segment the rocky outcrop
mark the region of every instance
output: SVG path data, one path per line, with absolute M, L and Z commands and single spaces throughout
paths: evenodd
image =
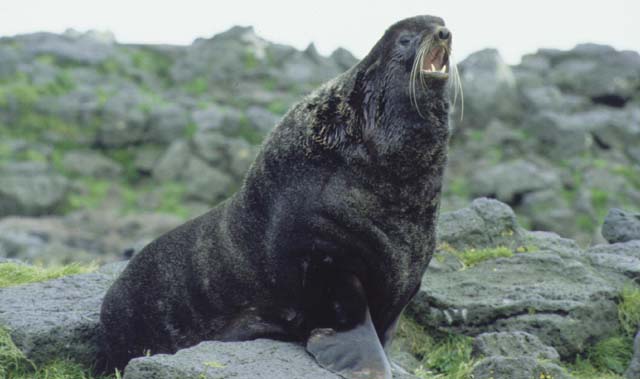
M 240 342 L 203 342 L 191 348 L 181 350 L 172 355 L 162 354 L 134 359 L 126 366 L 124 379 L 171 378 L 185 378 L 202 379 L 226 377 L 245 378 L 286 379 L 290 378 L 311 379 L 337 379 L 341 377 L 319 367 L 312 358 L 301 345 L 270 340 L 259 339 L 254 341 Z M 415 377 L 404 374 L 395 374 L 394 379 L 410 379 Z
M 487 259 L 462 270 L 463 265 L 449 265 L 449 270 L 431 266 L 423 278 L 422 286 L 408 309 L 418 322 L 430 328 L 473 336 L 490 331 L 509 332 L 523 331 L 537 336 L 540 340 L 556 349 L 563 358 L 570 358 L 581 352 L 592 341 L 609 337 L 617 331 L 617 299 L 620 289 L 618 281 L 610 280 L 586 259 L 592 252 L 585 254 L 573 243 L 548 233 L 531 233 L 519 227 L 510 208 L 496 200 L 478 199 L 469 207 L 442 216 L 443 223 L 439 225 L 439 239 L 450 245 L 438 252 L 433 260 L 437 262 L 447 256 L 452 260 L 460 250 L 468 250 L 467 255 L 477 250 L 501 246 L 512 252 L 509 257 Z M 621 255 L 620 249 L 611 248 Z M 477 209 L 482 209 L 482 218 Z
M 611 243 L 625 242 L 633 240 L 640 240 L 640 213 L 636 214 L 623 211 L 623 210 L 614 208 L 610 210 L 605 219 L 602 228 L 602 233 L 604 238 Z
M 500 332 L 484 333 L 479 335 L 474 339 L 472 355 L 482 357 L 499 356 L 512 357 L 525 356 L 536 359 L 559 360 L 559 354 L 554 348 L 543 344 L 537 336 L 528 333 L 516 331 L 517 332 Z
M 122 263 L 105 266 L 93 273 L 75 275 L 38 283 L 14 287 L 0 288 L 0 326 L 8 330 L 16 346 L 24 353 L 27 358 L 38 364 L 49 362 L 57 358 L 66 357 L 90 367 L 96 363 L 100 338 L 99 319 L 100 304 L 107 289 L 124 267 Z
M 68 180 L 63 176 L 54 172 L 45 165 L 34 163 L 15 163 L 10 165 L 0 166 L 0 176 L 2 180 L 0 187 L 0 217 L 12 215 L 44 215 L 56 212 L 65 202 L 68 192 Z

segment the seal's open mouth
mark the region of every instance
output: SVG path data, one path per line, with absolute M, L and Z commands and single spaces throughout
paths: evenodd
M 446 50 L 443 46 L 434 46 L 425 54 L 422 63 L 421 72 L 426 75 L 444 78 L 448 78 L 448 74 L 449 70 L 448 63 L 449 63 L 448 54 Z

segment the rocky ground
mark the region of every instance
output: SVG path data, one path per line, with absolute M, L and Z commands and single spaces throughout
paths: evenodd
M 443 214 L 438 225 L 439 247 L 432 264 L 424 276 L 422 288 L 407 309 L 407 314 L 392 350 L 392 358 L 405 370 L 422 378 L 526 379 L 539 378 L 620 378 L 624 372 L 628 379 L 640 377 L 640 345 L 633 350 L 633 339 L 640 321 L 640 287 L 633 282 L 640 276 L 640 237 L 638 216 L 612 209 L 603 229 L 626 231 L 625 237 L 613 239 L 608 243 L 582 249 L 573 241 L 548 232 L 532 232 L 522 229 L 509 205 L 491 199 L 479 198 L 463 209 Z M 0 288 L 0 322 L 22 354 L 36 365 L 44 365 L 63 357 L 88 367 L 95 364 L 100 338 L 98 317 L 101 300 L 110 284 L 127 263 L 121 262 L 106 265 L 93 272 L 30 284 Z M 316 365 L 301 345 L 265 340 L 238 343 L 205 342 L 172 355 L 155 355 L 134 359 L 125 370 L 124 379 L 160 378 L 338 378 Z M 415 339 L 438 335 L 461 344 L 455 349 L 467 349 L 462 361 L 445 363 L 435 358 L 444 344 L 422 345 Z M 582 359 L 596 374 L 583 376 Z M 395 378 L 413 378 L 411 374 L 396 372 Z M 0 344 L 0 366 L 7 347 Z M 450 359 L 456 352 L 450 348 L 443 354 Z
M 345 70 L 357 60 L 342 48 L 327 57 L 319 55 L 312 44 L 304 51 L 264 41 L 249 28 L 235 27 L 210 39 L 199 39 L 189 46 L 132 45 L 118 44 L 109 34 L 68 32 L 61 35 L 42 33 L 0 38 L 0 255 L 45 263 L 98 260 L 106 263 L 134 251 L 162 232 L 216 204 L 237 189 L 262 140 L 291 104 L 322 82 Z M 553 231 L 584 246 L 603 242 L 599 228 L 607 210 L 614 207 L 640 212 L 640 55 L 603 46 L 586 44 L 569 51 L 543 49 L 524 57 L 520 65 L 506 66 L 496 50 L 477 51 L 459 64 L 464 90 L 464 118 L 459 97 L 451 120 L 454 128 L 443 200 L 443 210 L 459 209 L 478 196 L 494 197 L 513 206 L 522 224 L 536 230 Z
M 633 357 L 633 340 L 640 318 L 640 180 L 640 54 L 588 43 L 565 51 L 544 49 L 524 57 L 520 65 L 508 66 L 494 49 L 477 52 L 459 63 L 464 92 L 464 113 L 458 98 L 452 118 L 453 136 L 438 231 L 439 247 L 400 332 L 392 355 L 409 373 L 428 378 L 580 378 L 640 378 L 640 337 Z M 152 239 L 223 200 L 237 189 L 264 137 L 295 100 L 357 61 L 347 50 L 339 49 L 328 57 L 319 55 L 312 45 L 303 51 L 262 40 L 250 28 L 236 27 L 209 39 L 198 39 L 191 46 L 120 45 L 109 34 L 68 32 L 61 35 L 42 33 L 0 39 L 0 262 L 0 287 L 14 283 L 14 265 L 118 262 L 136 252 Z M 0 331 L 8 329 L 11 340 L 0 335 L 0 377 L 21 358 L 43 366 L 56 359 L 69 358 L 87 368 L 94 362 L 99 332 L 96 322 L 101 297 L 124 263 L 110 263 L 94 272 L 0 289 Z M 124 377 L 269 377 L 332 378 L 331 374 L 315 366 L 300 346 L 264 340 L 244 343 L 207 342 L 170 356 L 143 357 L 132 362 Z

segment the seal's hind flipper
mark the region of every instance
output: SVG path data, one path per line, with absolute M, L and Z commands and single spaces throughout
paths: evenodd
M 323 328 L 313 330 L 307 342 L 306 348 L 308 352 L 312 354 L 321 366 L 348 379 L 391 379 L 391 368 L 372 322 L 368 307 L 366 307 L 364 320 L 353 328 L 345 331 L 336 331 L 330 328 Z

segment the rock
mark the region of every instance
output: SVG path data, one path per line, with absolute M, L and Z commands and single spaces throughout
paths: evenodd
M 68 174 L 97 178 L 115 178 L 122 174 L 122 167 L 116 162 L 108 158 L 97 152 L 91 151 L 70 151 L 63 156 L 62 164 Z
M 559 353 L 552 347 L 545 345 L 534 335 L 524 332 L 516 331 L 511 332 L 483 333 L 474 338 L 472 355 L 478 357 L 504 356 L 505 357 L 528 357 L 538 359 L 559 360 Z
M 627 369 L 624 374 L 626 379 L 635 379 L 640 378 L 640 331 L 636 336 L 634 342 L 634 350 L 633 357 Z
M 160 354 L 147 357 L 136 358 L 130 361 L 124 372 L 124 379 L 146 379 L 150 378 L 181 379 L 229 378 L 246 379 L 260 378 L 271 379 L 340 379 L 340 377 L 318 366 L 302 346 L 296 344 L 263 339 L 253 341 L 239 342 L 215 342 L 211 341 L 203 342 L 193 347 L 181 350 L 172 355 Z M 393 375 L 398 379 L 410 379 L 415 377 L 408 375 Z
M 462 250 L 469 248 L 478 248 L 504 246 L 513 246 L 521 231 L 517 223 L 515 214 L 509 206 L 499 201 L 486 198 L 474 199 L 470 207 L 451 212 L 443 213 L 439 218 L 437 226 L 437 238 L 439 242 L 445 242 L 455 249 Z
M 542 342 L 555 348 L 563 358 L 570 358 L 581 352 L 594 341 L 614 335 L 618 327 L 617 306 L 618 289 L 598 274 L 576 254 L 565 257 L 553 252 L 542 250 L 535 252 L 516 253 L 513 257 L 488 260 L 461 271 L 441 273 L 429 272 L 424 276 L 421 288 L 407 309 L 422 325 L 444 331 L 464 334 L 472 336 L 491 331 L 523 331 L 537 336 Z
M 194 148 L 194 153 L 203 159 L 210 165 L 230 174 L 238 181 L 243 178 L 258 152 L 259 148 L 251 145 L 243 139 L 227 137 L 219 133 L 208 131 L 206 132 L 197 132 L 192 141 Z
M 523 85 L 520 89 L 523 101 L 529 113 L 534 114 L 547 111 L 560 112 L 576 111 L 583 110 L 591 104 L 589 99 L 578 95 L 564 93 L 555 86 L 542 84 L 538 86 Z
M 102 299 L 106 291 L 115 278 L 124 267 L 124 263 L 109 265 L 97 272 L 69 276 L 49 281 L 13 287 L 0 288 L 0 324 L 9 331 L 12 339 L 16 345 L 29 359 L 38 365 L 59 358 L 70 358 L 89 367 L 95 364 L 98 352 L 100 334 L 99 327 L 99 312 Z
M 149 127 L 145 135 L 145 142 L 153 142 L 165 144 L 170 143 L 179 138 L 185 136 L 188 125 L 190 121 L 189 113 L 183 107 L 178 104 L 170 103 L 164 103 L 154 107 L 150 110 L 149 117 Z
M 233 183 L 233 179 L 223 172 L 206 164 L 205 162 L 197 158 L 193 157 L 189 161 L 185 170 L 182 174 L 183 180 L 186 186 L 186 196 L 190 199 L 203 201 L 210 204 L 214 204 L 222 200 L 230 194 Z
M 277 123 L 280 119 L 280 117 L 261 107 L 253 106 L 248 108 L 246 112 L 246 116 L 250 122 L 252 126 L 258 130 L 262 135 L 266 135 Z
M 162 149 L 152 146 L 144 146 L 138 149 L 133 163 L 136 170 L 140 173 L 144 175 L 150 175 L 152 172 L 158 161 L 164 152 Z
M 32 218 L 24 217 L 6 217 L 0 220 L 0 256 L 15 258 L 32 262 L 42 262 L 48 264 L 67 264 L 73 262 L 108 262 L 121 259 L 124 251 L 132 249 L 136 251 L 144 244 L 179 225 L 183 220 L 178 216 L 159 213 L 140 213 L 124 215 L 117 210 L 101 210 L 75 212 L 64 217 L 56 216 Z
M 564 236 L 575 236 L 578 232 L 578 227 L 575 221 L 577 211 L 573 205 L 568 203 L 567 198 L 561 195 L 562 192 L 557 189 L 548 189 L 524 194 L 521 205 L 518 208 L 518 214 L 527 217 L 530 228 L 536 230 L 553 231 Z
M 36 163 L 27 162 L 25 163 L 17 163 L 0 166 L 0 177 L 2 181 L 0 188 L 0 217 L 11 215 L 39 215 L 55 213 L 66 201 L 68 186 L 68 181 L 62 176 L 51 171 L 47 166 Z
M 358 59 L 353 56 L 349 51 L 341 47 L 340 47 L 333 51 L 330 57 L 336 62 L 341 69 L 345 71 L 358 62 Z
M 161 157 L 157 161 L 153 170 L 153 177 L 159 181 L 170 181 L 178 179 L 186 166 L 191 156 L 190 148 L 187 142 L 183 140 L 177 140 L 172 143 Z
M 595 266 L 600 271 L 604 273 L 609 273 L 608 277 L 610 281 L 617 282 L 620 286 L 630 279 L 635 280 L 640 277 L 640 240 L 627 241 L 629 242 L 597 245 L 587 249 L 584 254 L 591 264 Z
M 123 87 L 111 97 L 106 100 L 103 110 L 103 121 L 100 126 L 96 139 L 97 144 L 112 148 L 121 147 L 138 143 L 144 140 L 147 132 L 149 119 L 148 110 L 149 105 L 147 100 L 141 89 L 137 87 Z
M 533 192 L 550 188 L 557 188 L 561 186 L 560 178 L 556 172 L 550 168 L 545 168 L 529 161 L 519 159 L 514 161 L 499 164 L 489 168 L 477 171 L 477 173 L 471 178 L 473 194 L 477 196 L 485 196 L 494 197 L 501 201 L 514 205 L 519 203 L 524 195 Z
M 625 242 L 633 240 L 640 240 L 640 213 L 636 214 L 624 211 L 620 209 L 614 208 L 609 210 L 604 222 L 602 229 L 602 235 L 608 242 L 612 243 Z
M 468 125 L 474 128 L 484 128 L 492 118 L 499 118 L 506 119 L 513 118 L 519 109 L 518 97 L 516 87 L 516 81 L 512 70 L 503 60 L 497 50 L 491 49 L 485 49 L 472 54 L 459 64 L 460 76 L 464 90 L 465 104 L 465 115 L 462 125 Z
M 202 131 L 209 130 L 215 130 L 220 131 L 237 129 L 238 126 L 242 117 L 242 113 L 234 108 L 226 107 L 222 107 L 217 105 L 213 105 L 207 108 L 194 111 L 192 117 L 198 130 Z
M 567 52 L 560 52 L 551 57 L 552 65 L 549 74 L 551 81 L 565 91 L 585 94 L 593 99 L 601 98 L 605 96 L 611 96 L 619 99 L 623 103 L 634 94 L 640 84 L 640 56 L 637 52 L 627 51 L 618 51 L 608 46 L 592 44 L 582 44 Z
M 565 159 L 583 154 L 588 150 L 592 143 L 592 137 L 588 130 L 583 123 L 577 120 L 578 116 L 562 114 L 546 111 L 528 118 L 525 123 L 524 127 L 528 134 L 534 138 L 536 142 L 536 149 L 543 155 L 556 160 Z
M 532 358 L 523 356 L 519 357 L 492 356 L 484 359 L 476 364 L 472 371 L 472 378 L 477 379 L 535 379 L 542 378 L 565 379 L 570 379 L 570 377 L 564 369 L 554 363 L 542 361 L 538 361 Z
M 550 251 L 566 257 L 574 257 L 578 256 L 582 253 L 578 244 L 573 240 L 561 237 L 555 233 L 542 231 L 526 231 L 520 241 L 521 246 L 532 247 L 539 250 Z
M 48 55 L 53 56 L 63 62 L 68 63 L 76 63 L 93 65 L 103 62 L 114 55 L 114 50 L 113 37 L 107 35 L 94 32 L 80 33 L 72 32 L 61 35 L 51 33 L 42 32 L 17 36 L 14 40 L 23 46 L 24 52 L 27 56 L 33 59 L 37 56 L 44 55 Z

